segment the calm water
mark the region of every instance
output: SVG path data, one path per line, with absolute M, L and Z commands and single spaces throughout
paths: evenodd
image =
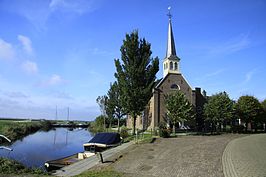
M 4 150 L 0 150 L 0 156 L 14 159 L 20 162 L 29 167 L 39 167 L 43 168 L 45 161 L 47 161 L 67 156 L 83 151 L 83 144 L 88 141 L 92 138 L 92 134 L 86 129 L 74 129 L 71 131 L 66 128 L 57 128 L 46 132 L 40 131 L 26 137 L 22 140 L 15 141 L 10 147 L 14 150 L 11 152 Z

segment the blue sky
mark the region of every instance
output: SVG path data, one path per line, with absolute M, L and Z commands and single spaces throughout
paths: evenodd
M 181 71 L 192 87 L 200 87 L 206 90 L 209 96 L 221 91 L 227 91 L 231 98 L 236 100 L 239 96 L 247 94 L 255 96 L 261 100 L 266 98 L 265 68 L 266 64 L 266 0 L 233 0 L 229 1 L 219 0 L 180 0 L 176 1 L 164 0 L 131 0 L 125 1 L 117 0 L 0 0 L 0 117 L 55 118 L 55 108 L 57 104 L 59 118 L 65 119 L 67 114 L 67 107 L 70 107 L 70 119 L 92 120 L 101 113 L 95 100 L 97 96 L 106 94 L 109 88 L 110 82 L 114 82 L 114 58 L 120 58 L 120 48 L 125 35 L 137 28 L 141 37 L 145 37 L 152 45 L 153 56 L 159 56 L 161 63 L 157 77 L 162 78 L 162 61 L 165 56 L 168 24 L 167 7 L 171 6 L 173 29 L 175 38 L 177 54 L 181 59 Z

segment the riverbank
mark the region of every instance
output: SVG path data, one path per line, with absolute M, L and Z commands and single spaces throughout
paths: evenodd
M 21 139 L 26 136 L 30 134 L 34 133 L 40 130 L 47 131 L 51 129 L 52 128 L 52 124 L 51 122 L 46 120 L 38 121 L 25 121 L 7 120 L 0 120 L 0 134 L 2 134 L 9 138 L 11 141 L 15 141 L 16 140 Z
M 0 157 L 0 176 L 13 176 L 17 175 L 21 176 L 25 175 L 30 176 L 28 175 L 37 176 L 42 176 L 47 175 L 49 174 L 45 172 L 40 169 L 31 169 L 26 167 L 22 164 L 16 161 L 9 159 Z

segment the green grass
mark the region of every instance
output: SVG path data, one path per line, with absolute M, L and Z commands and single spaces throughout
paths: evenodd
M 0 175 L 8 175 L 8 174 L 12 176 L 14 175 L 31 174 L 34 176 L 43 176 L 48 174 L 40 169 L 31 169 L 26 167 L 20 163 L 16 161 L 5 158 L 0 157 Z
M 0 134 L 2 134 L 4 135 L 13 141 L 17 140 L 24 137 L 41 129 L 44 130 L 49 130 L 51 127 L 49 121 L 23 121 L 5 120 L 0 120 Z
M 99 170 L 94 170 L 86 171 L 82 173 L 80 175 L 74 176 L 77 177 L 124 177 L 124 175 L 123 174 L 113 170 L 114 169 L 110 169 L 109 168 L 105 169 Z

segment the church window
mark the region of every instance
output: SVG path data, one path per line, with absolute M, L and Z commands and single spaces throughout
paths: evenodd
M 177 70 L 177 62 L 175 62 L 174 65 L 174 70 Z
M 180 90 L 180 87 L 176 84 L 172 84 L 171 87 L 171 89 L 176 89 Z
M 170 62 L 170 70 L 173 70 L 173 62 Z

